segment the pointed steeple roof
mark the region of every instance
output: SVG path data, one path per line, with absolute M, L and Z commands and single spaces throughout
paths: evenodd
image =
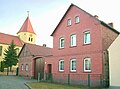
M 29 18 L 29 14 L 28 16 L 23 24 L 21 28 L 18 32 L 17 34 L 21 32 L 29 32 L 35 34 L 36 34 L 34 31 Z

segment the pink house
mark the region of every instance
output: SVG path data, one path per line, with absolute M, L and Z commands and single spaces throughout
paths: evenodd
M 114 29 L 112 25 L 112 23 L 108 24 L 98 19 L 98 16 L 93 16 L 87 12 L 83 10 L 77 6 L 73 4 L 72 3 L 60 21 L 51 35 L 52 37 L 53 35 L 53 55 L 45 58 L 45 62 L 44 71 L 45 73 L 62 74 L 102 74 L 104 80 L 105 79 L 107 82 L 109 79 L 108 54 L 107 50 L 108 48 L 116 38 L 118 36 L 119 32 Z

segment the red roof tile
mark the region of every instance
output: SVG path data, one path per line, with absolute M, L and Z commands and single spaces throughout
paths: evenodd
M 52 48 L 45 47 L 34 44 L 32 44 L 26 43 L 26 45 L 25 43 L 23 47 L 26 46 L 29 50 L 32 55 L 37 56 L 51 56 L 52 54 Z
M 26 19 L 18 33 L 21 32 L 27 32 L 34 33 L 35 35 L 35 33 L 32 26 L 28 15 L 27 19 Z
M 13 39 L 14 42 L 16 44 L 14 45 L 21 46 L 23 45 L 21 39 L 20 41 L 19 37 L 7 34 L 1 33 L 0 34 L 0 44 L 8 44 L 9 45 Z

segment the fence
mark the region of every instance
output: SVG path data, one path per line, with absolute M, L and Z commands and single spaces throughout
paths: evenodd
M 102 85 L 102 75 L 100 74 L 51 74 L 45 73 L 47 74 L 39 73 L 38 76 L 39 74 L 38 79 L 39 81 L 44 80 L 44 81 L 58 83 L 72 85 L 80 85 L 90 87 L 102 87 L 103 83 Z

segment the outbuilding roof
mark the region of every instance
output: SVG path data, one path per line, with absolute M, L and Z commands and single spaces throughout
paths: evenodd
M 28 43 L 24 44 L 24 45 L 20 53 L 21 53 L 24 48 L 24 47 L 28 47 L 27 48 L 30 52 L 32 56 L 51 56 L 52 54 L 52 48 L 41 46 L 35 44 L 31 44 Z M 19 53 L 19 55 L 20 55 L 20 54 Z

